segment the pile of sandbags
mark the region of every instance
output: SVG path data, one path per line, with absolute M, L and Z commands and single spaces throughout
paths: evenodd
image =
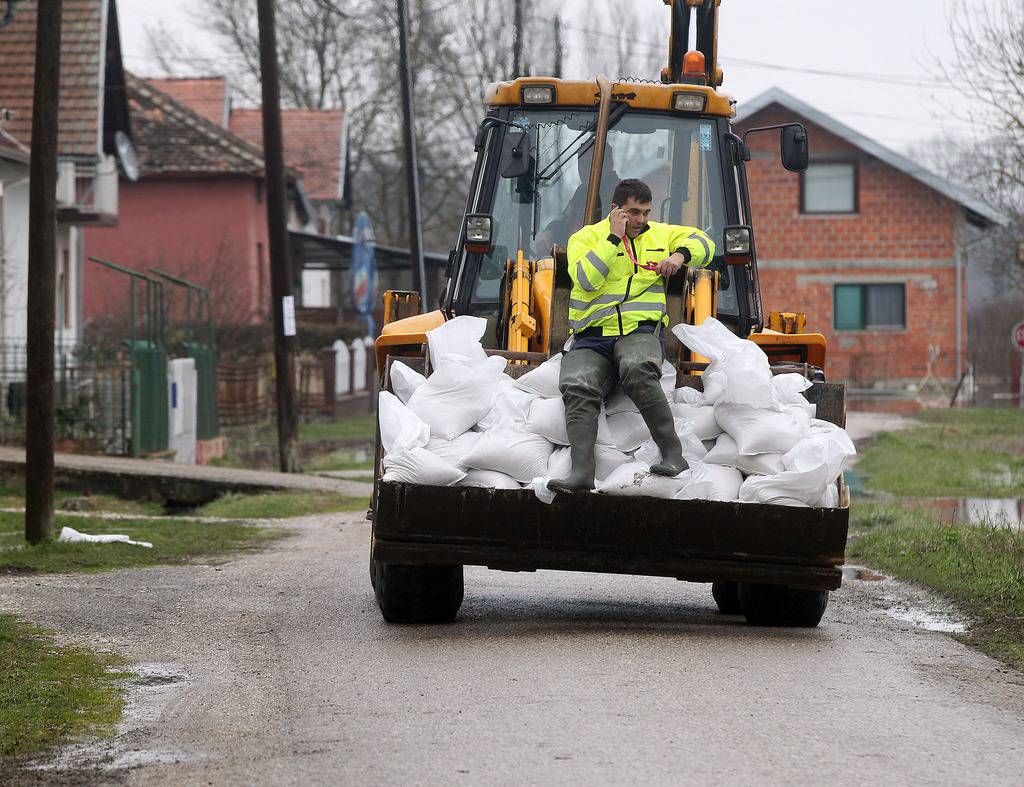
M 752 342 L 740 339 L 711 317 L 700 326 L 677 325 L 674 330 L 681 342 L 712 361 L 703 377 L 704 391 L 677 387 L 674 365 L 665 362 L 662 380 L 689 468 L 674 479 L 653 475 L 649 467 L 662 459 L 638 410 L 619 387 L 610 394 L 598 419 L 596 492 L 607 494 L 821 506 L 838 506 L 837 479 L 854 448 L 844 430 L 814 418 L 814 408 L 801 393 L 811 384 L 800 374 L 772 376 L 766 355 Z M 432 373 L 426 378 L 399 361 L 391 364 L 392 393 L 380 393 L 380 418 L 384 479 L 430 485 L 461 485 L 503 489 L 530 488 L 546 503 L 555 498 L 546 481 L 567 475 L 571 466 L 562 400 L 558 388 L 561 355 L 556 356 L 515 380 L 504 373 L 505 359 L 486 356 L 480 341 L 487 323 L 481 318 L 460 316 L 427 333 Z

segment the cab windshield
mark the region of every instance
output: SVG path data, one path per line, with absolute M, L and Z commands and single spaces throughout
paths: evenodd
M 568 237 L 584 225 L 587 185 L 593 153 L 595 111 L 529 111 L 512 112 L 508 119 L 529 134 L 534 162 L 528 174 L 513 178 L 497 177 L 492 204 L 477 207 L 493 215 L 493 250 L 481 260 L 473 300 L 477 302 L 497 302 L 505 261 L 521 248 L 533 258 L 549 256 L 553 244 L 566 245 Z M 599 198 L 600 213 L 605 216 L 610 210 L 612 192 L 620 179 L 637 178 L 648 184 L 653 196 L 651 220 L 697 227 L 708 233 L 721 250 L 723 230 L 727 223 L 718 136 L 714 120 L 630 111 L 615 113 L 608 133 Z M 730 286 L 730 270 L 718 254 L 714 264 L 721 273 L 717 309 L 724 314 L 737 314 L 735 287 Z

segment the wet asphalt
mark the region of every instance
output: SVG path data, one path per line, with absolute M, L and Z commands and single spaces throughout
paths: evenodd
M 66 750 L 42 780 L 150 785 L 235 784 L 824 784 L 880 782 L 895 784 L 1020 784 L 1024 773 L 1024 678 L 944 634 L 921 630 L 892 616 L 892 608 L 928 608 L 935 599 L 898 583 L 849 580 L 833 597 L 821 626 L 812 630 L 759 629 L 716 613 L 708 586 L 665 579 L 547 572 L 515 574 L 467 568 L 465 604 L 455 624 L 423 627 L 388 626 L 378 613 L 367 576 L 369 525 L 356 515 L 290 520 L 293 536 L 263 551 L 216 565 L 179 566 L 61 577 L 0 577 L 0 609 L 20 612 L 76 641 L 121 653 L 136 671 L 122 727 L 114 741 Z

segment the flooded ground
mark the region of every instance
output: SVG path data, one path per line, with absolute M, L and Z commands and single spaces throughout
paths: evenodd
M 1020 530 L 1024 525 L 1024 499 L 1016 498 L 938 498 L 936 499 L 919 499 L 903 501 L 905 506 L 913 508 L 921 508 L 939 513 L 940 522 L 944 524 L 975 525 L 985 525 Z

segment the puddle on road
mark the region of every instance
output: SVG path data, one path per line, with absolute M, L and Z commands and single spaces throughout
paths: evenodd
M 918 499 L 905 501 L 904 506 L 912 508 L 920 508 L 937 512 L 941 523 L 948 525 L 985 525 L 1009 528 L 1015 530 L 1024 529 L 1024 499 L 1004 498 L 937 498 L 935 499 Z
M 965 633 L 967 629 L 966 624 L 955 620 L 948 616 L 920 609 L 892 607 L 886 610 L 885 614 L 894 619 L 928 631 L 947 633 Z

